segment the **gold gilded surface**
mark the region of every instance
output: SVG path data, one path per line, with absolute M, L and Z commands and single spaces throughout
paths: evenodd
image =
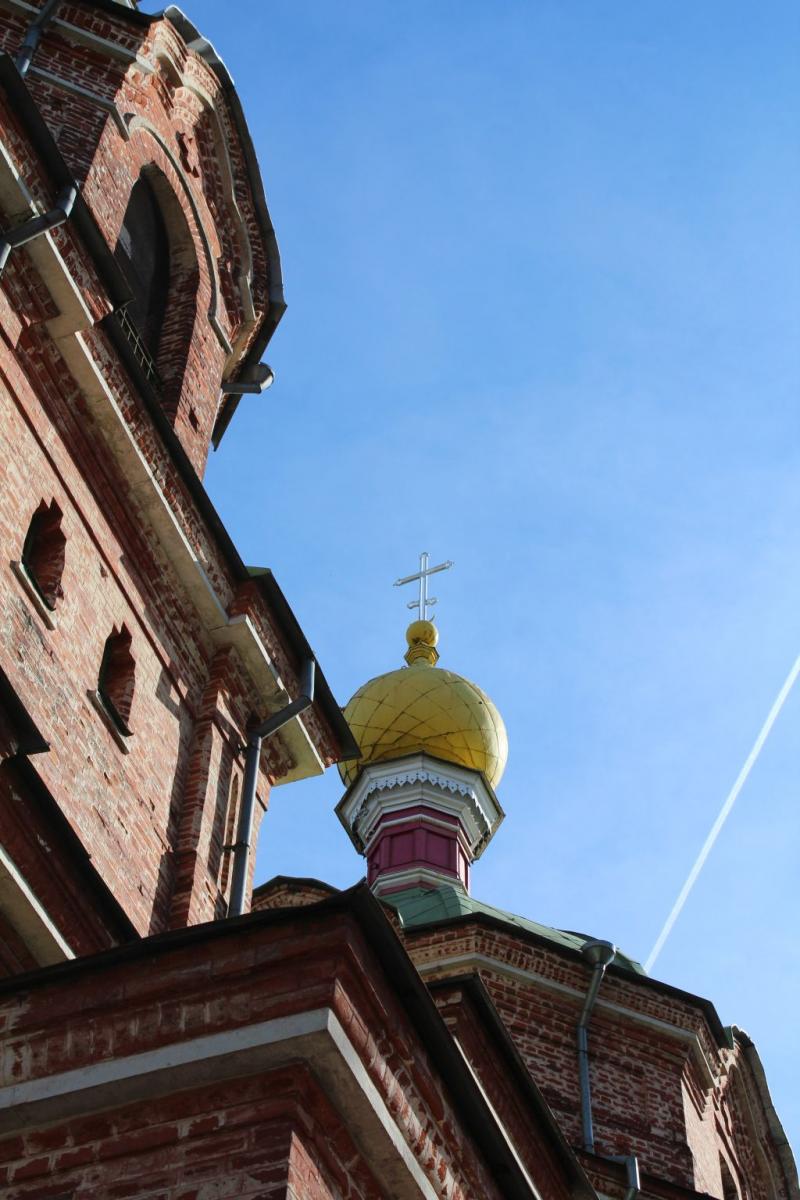
M 345 707 L 344 714 L 362 750 L 362 758 L 338 764 L 341 777 L 349 787 L 364 765 L 421 751 L 458 765 L 481 771 L 493 787 L 499 782 L 506 764 L 508 748 L 505 726 L 495 705 L 476 685 L 453 672 L 436 667 L 428 656 L 412 659 L 409 666 L 374 678 L 360 688 Z M 417 622 L 409 628 L 408 640 L 411 648 L 435 648 L 435 639 Z

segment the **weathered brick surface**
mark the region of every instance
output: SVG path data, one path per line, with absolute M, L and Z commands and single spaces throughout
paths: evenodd
M 300 1200 L 378 1200 L 381 1194 L 348 1134 L 340 1114 L 335 1112 L 308 1070 L 298 1065 L 289 1070 L 274 1070 L 257 1077 L 184 1092 L 151 1103 L 131 1105 L 100 1116 L 85 1117 L 0 1142 L 0 1174 L 8 1200 L 39 1200 L 64 1193 L 79 1200 L 101 1196 L 113 1200 L 143 1200 L 157 1195 L 172 1200 L 231 1200 L 295 1196 Z
M 166 409 L 196 469 L 202 474 L 219 401 L 219 382 L 233 371 L 268 309 L 270 283 L 268 261 L 240 140 L 218 78 L 196 53 L 189 52 L 169 21 L 158 21 L 144 26 L 93 11 L 91 5 L 67 5 L 42 38 L 29 78 L 30 87 L 112 248 L 117 239 L 132 186 L 144 169 L 169 200 L 165 212 L 176 269 L 172 276 L 166 320 L 157 363 L 165 382 Z M 18 18 L 3 16 L 0 46 L 14 53 L 25 30 Z M 117 47 L 113 53 L 87 43 L 81 34 L 88 32 Z
M 69 370 L 53 324 L 61 319 L 57 293 L 26 249 L 13 252 L 0 286 L 0 537 L 6 553 L 0 564 L 0 656 L 12 684 L 52 748 L 34 767 L 91 856 L 93 865 L 141 934 L 223 914 L 229 885 L 230 832 L 247 725 L 254 714 L 263 718 L 265 701 L 236 651 L 216 648 L 146 511 L 152 500 L 128 475 L 118 456 L 122 420 L 224 611 L 248 619 L 290 692 L 298 687 L 298 664 L 257 583 L 242 581 L 198 509 L 195 497 L 98 321 L 112 309 L 95 267 L 72 222 L 50 234 L 87 312 L 81 337 L 88 363 L 109 388 L 119 415 L 97 414 Z M 143 170 L 152 173 L 176 232 L 174 285 L 162 344 L 165 411 L 197 472 L 203 469 L 223 375 L 234 369 L 266 313 L 269 285 L 267 255 L 237 131 L 217 77 L 165 20 L 144 24 L 79 3 L 62 6 L 39 46 L 27 81 L 106 238 L 114 246 L 133 184 Z M 32 515 L 42 502 L 58 504 L 66 545 L 53 629 L 14 571 Z M 92 698 L 107 637 L 125 626 L 137 669 L 129 723 L 133 736 L 122 744 Z M 42 211 L 53 205 L 56 191 L 17 114 L 0 95 L 1 136 L 16 172 Z M 265 746 L 256 831 L 272 780 L 293 764 L 280 733 Z M 335 760 L 337 745 L 318 709 L 303 718 L 325 761 Z M 0 12 L 0 46 L 16 52 L 24 30 L 15 12 Z M 52 914 L 67 940 L 86 949 L 85 937 L 65 913 Z M 0 210 L 0 228 L 27 214 Z M 86 98 L 65 90 L 64 82 L 85 88 Z
M 500 1200 L 502 1194 L 462 1125 L 458 1108 L 360 930 L 347 911 L 300 910 L 277 919 L 256 913 L 236 924 L 198 930 L 191 940 L 155 943 L 148 954 L 106 956 L 25 982 L 21 989 L 0 994 L 0 1086 L 23 1082 L 275 1018 L 328 1007 L 333 1011 L 378 1095 L 439 1196 L 454 1200 Z M 355 1146 L 346 1123 L 325 1098 L 309 1092 L 307 1067 L 291 1065 L 276 1072 L 246 1073 L 232 1084 L 218 1080 L 201 1088 L 154 1094 L 148 1102 L 110 1108 L 106 1099 L 97 1113 L 27 1128 L 0 1141 L 5 1186 L 10 1197 L 47 1196 L 55 1180 L 78 1196 L 145 1196 L 158 1187 L 171 1200 L 187 1200 L 178 1187 L 237 1177 L 241 1195 L 250 1196 L 248 1170 L 262 1188 L 275 1169 L 287 1173 L 297 1195 L 320 1200 L 328 1196 L 377 1198 L 368 1145 Z M 281 1124 L 284 1134 L 279 1155 L 270 1150 L 270 1132 Z
M 254 911 L 277 908 L 304 906 L 326 900 L 338 890 L 320 881 L 308 879 L 295 879 L 279 876 L 254 889 L 252 907 Z
M 674 1185 L 722 1197 L 721 1157 L 734 1165 L 732 1173 L 742 1189 L 759 1196 L 792 1194 L 769 1131 L 767 1115 L 739 1046 L 733 1051 L 719 1044 L 699 1003 L 611 971 L 607 974 L 591 1022 L 589 1037 L 594 1130 L 598 1155 L 637 1155 L 643 1172 Z M 470 922 L 437 929 L 408 931 L 403 935 L 408 951 L 430 981 L 464 973 L 466 960 L 475 959 L 476 967 L 519 1051 L 573 1147 L 581 1146 L 580 1097 L 576 1050 L 576 1026 L 590 977 L 589 968 L 572 957 L 508 931 Z

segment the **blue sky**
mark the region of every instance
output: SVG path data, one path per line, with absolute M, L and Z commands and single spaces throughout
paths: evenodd
M 510 731 L 510 765 L 498 791 L 508 819 L 474 872 L 474 891 L 485 900 L 558 926 L 610 938 L 643 960 L 800 647 L 800 221 L 800 7 L 786 3 L 571 0 L 291 2 L 185 0 L 187 11 L 229 64 L 251 124 L 281 248 L 289 308 L 267 354 L 278 380 L 266 397 L 245 400 L 206 477 L 212 495 L 248 562 L 273 566 L 342 703 L 368 677 L 400 665 L 407 612 L 393 579 L 414 569 L 420 549 L 457 563 L 438 583 L 441 663 L 477 681 L 499 705 Z M 724 1022 L 737 1022 L 756 1039 L 789 1139 L 800 1145 L 798 900 L 800 688 L 791 698 L 653 974 L 714 1001 Z M 259 849 L 258 878 L 292 872 L 350 885 L 363 871 L 332 811 L 342 791 L 333 771 L 320 781 L 275 791 Z

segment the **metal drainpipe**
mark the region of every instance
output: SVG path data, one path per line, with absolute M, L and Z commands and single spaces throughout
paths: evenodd
M 271 367 L 265 363 L 259 363 L 247 372 L 247 378 L 232 382 L 222 382 L 221 391 L 226 395 L 262 394 L 274 383 L 274 373 Z
M 313 658 L 303 664 L 301 675 L 301 695 L 250 732 L 248 736 L 241 804 L 237 829 L 236 841 L 232 847 L 233 860 L 231 890 L 227 916 L 237 916 L 243 913 L 255 805 L 257 780 L 262 742 L 311 705 L 314 697 L 316 663 Z
M 628 1188 L 627 1189 L 624 1200 L 634 1200 L 639 1194 L 641 1190 L 641 1183 L 638 1159 L 636 1155 L 615 1155 L 609 1157 L 612 1161 L 624 1163 L 626 1167 Z
M 595 1153 L 591 1103 L 591 1092 L 588 1050 L 588 1028 L 592 1013 L 606 969 L 613 961 L 616 955 L 616 948 L 612 943 L 601 940 L 592 940 L 584 943 L 581 949 L 582 956 L 593 968 L 592 976 L 576 1030 L 577 1036 L 583 1140 L 585 1151 Z M 609 1160 L 625 1164 L 628 1184 L 625 1200 L 635 1200 L 641 1189 L 638 1159 L 635 1155 L 609 1155 Z
M 22 77 L 26 75 L 44 30 L 54 16 L 62 0 L 46 0 L 27 30 L 15 61 L 18 71 Z
M 591 1106 L 591 1093 L 588 1052 L 588 1028 L 597 995 L 607 967 L 613 960 L 616 954 L 616 946 L 606 941 L 595 940 L 584 943 L 580 950 L 584 958 L 594 969 L 576 1030 L 577 1037 L 583 1140 L 584 1148 L 590 1152 L 594 1153 L 594 1139 Z
M 32 218 L 0 236 L 0 275 L 2 273 L 12 250 L 31 241 L 42 234 L 65 223 L 69 217 L 78 194 L 77 185 L 73 183 L 65 187 L 57 198 L 55 207 L 46 213 Z

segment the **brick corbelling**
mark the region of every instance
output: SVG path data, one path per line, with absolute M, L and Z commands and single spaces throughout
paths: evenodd
M 111 245 L 115 244 L 130 190 L 143 167 L 155 164 L 165 175 L 191 229 L 199 273 L 196 314 L 179 337 L 180 317 L 173 297 L 160 365 L 169 382 L 177 359 L 189 348 L 186 369 L 179 372 L 179 397 L 170 383 L 168 400 L 175 427 L 199 473 L 203 471 L 219 398 L 219 384 L 249 347 L 270 307 L 269 260 L 240 139 L 217 75 L 195 52 L 189 52 L 169 21 L 157 21 L 138 31 L 139 63 L 104 54 L 66 35 L 62 23 L 51 24 L 39 47 L 29 85 L 72 170 L 84 186 L 84 195 Z M 44 70 L 91 93 L 77 96 L 36 73 Z M 235 349 L 230 355 L 208 322 L 218 321 L 222 337 Z M 125 121 L 132 122 L 129 141 L 121 131 Z M 85 26 L 86 14 L 76 10 L 76 24 Z M 243 306 L 243 288 L 249 291 L 251 307 Z M 106 111 L 110 102 L 116 106 L 116 121 Z
M 102 335 L 95 331 L 86 336 L 100 371 L 109 382 L 139 447 L 170 503 L 199 560 L 203 565 L 224 606 L 231 604 L 237 585 L 229 567 L 221 560 L 219 550 L 199 517 L 193 502 L 153 427 L 152 422 Z M 263 602 L 258 595 L 249 612 L 290 690 L 296 680 L 293 664 L 286 656 Z M 35 187 L 40 173 L 39 165 L 21 137 L 17 146 L 17 166 L 22 178 Z M 85 296 L 100 295 L 101 291 L 92 274 L 85 289 Z M 27 263 L 27 256 L 21 251 L 16 263 Z M 62 364 L 59 368 L 62 378 L 67 374 Z M 308 720 L 317 724 L 316 717 L 309 715 Z
M 644 1169 L 686 1187 L 693 1187 L 694 1167 L 685 1120 L 681 1087 L 682 1073 L 687 1070 L 707 1095 L 709 1074 L 700 1075 L 692 1045 L 695 1038 L 706 1063 L 718 1074 L 722 1055 L 700 1009 L 673 995 L 663 994 L 645 984 L 638 986 L 632 979 L 608 973 L 591 1023 L 590 1054 L 595 1132 L 601 1153 L 639 1153 Z M 584 964 L 504 931 L 474 923 L 436 930 L 407 931 L 403 938 L 415 963 L 430 969 L 439 960 L 475 955 L 482 961 L 481 974 L 506 1025 L 529 1068 L 573 1144 L 579 1144 L 581 1135 L 579 1089 L 575 1044 L 575 1026 L 589 977 Z M 442 978 L 467 970 L 463 963 L 448 967 L 445 962 L 440 969 L 426 970 L 425 978 Z M 671 1036 L 668 1029 L 635 1020 L 635 1015 L 673 1026 L 685 1036 Z M 531 974 L 529 979 L 503 973 L 502 964 Z M 499 961 L 497 972 L 485 960 Z
M 149 927 L 164 882 L 156 874 L 169 837 L 168 793 L 164 788 L 165 768 L 179 761 L 181 743 L 191 730 L 191 716 L 180 702 L 151 640 L 163 643 L 164 627 L 142 625 L 140 604 L 132 604 L 105 563 L 121 561 L 120 549 L 97 509 L 87 518 L 73 507 L 57 476 L 51 475 L 38 448 L 25 435 L 25 428 L 6 421 L 1 436 L 11 438 L 3 448 L 3 496 L 0 513 L 6 547 L 21 547 L 29 516 L 44 494 L 57 496 L 63 512 L 67 546 L 63 580 L 64 596 L 58 605 L 56 630 L 43 631 L 36 612 L 6 563 L 2 568 L 3 585 L 0 603 L 0 638 L 4 660 L 12 666 L 15 685 L 46 733 L 53 749 L 37 764 L 46 784 L 94 856 L 96 865 L 145 932 Z M 135 736 L 141 738 L 142 752 L 124 758 L 88 698 L 88 690 L 96 687 L 105 637 L 124 620 L 136 632 L 137 684 L 131 721 Z M 130 587 L 131 577 L 123 570 L 123 579 Z
M 500 1199 L 498 1191 L 460 1125 L 448 1097 L 395 994 L 386 987 L 379 964 L 350 920 L 334 913 L 312 923 L 303 920 L 282 922 L 265 929 L 243 923 L 234 935 L 207 941 L 201 954 L 194 945 L 161 951 L 153 962 L 84 963 L 78 983 L 45 985 L 5 999 L 0 1008 L 0 1026 L 8 1030 L 2 1046 L 2 1082 L 19 1082 L 182 1040 L 302 1011 L 332 1007 L 372 1081 L 439 1194 L 453 1199 L 477 1196 Z
M 337 890 L 328 885 L 311 881 L 284 879 L 280 878 L 261 885 L 254 893 L 252 907 L 254 911 L 287 907 L 301 907 L 328 899 Z M 386 916 L 390 916 L 393 910 L 389 910 Z
M 165 1200 L 187 1200 L 212 1195 L 215 1200 L 253 1200 L 294 1194 L 313 1200 L 347 1197 L 351 1200 L 379 1200 L 382 1194 L 362 1154 L 351 1139 L 339 1113 L 331 1105 L 308 1069 L 297 1064 L 253 1078 L 186 1091 L 154 1102 L 132 1105 L 100 1115 L 77 1119 L 0 1142 L 0 1173 L 8 1200 L 26 1200 L 42 1196 L 41 1187 L 60 1189 L 79 1200 L 100 1195 L 152 1198 L 155 1188 Z
M 171 865 L 194 716 L 207 678 L 212 651 L 196 618 L 190 612 L 177 579 L 169 586 L 169 565 L 137 516 L 136 502 L 113 472 L 113 458 L 97 451 L 102 443 L 50 359 L 53 349 L 36 330 L 24 356 L 10 362 L 8 384 L 16 386 L 18 422 L 7 421 L 2 436 L 8 439 L 3 458 L 4 544 L 20 554 L 28 520 L 42 499 L 59 498 L 67 541 L 66 563 L 56 631 L 44 638 L 27 599 L 5 565 L 7 642 L 19 664 L 16 680 L 59 751 L 40 766 L 45 779 L 95 857 L 96 865 L 143 932 L 165 927 L 171 886 Z M 87 698 L 86 690 L 95 686 L 104 636 L 123 621 L 133 630 L 137 647 L 145 638 L 146 654 L 137 649 L 137 684 L 132 721 L 138 752 L 124 761 Z M 213 713 L 229 761 L 259 700 L 240 666 L 233 674 L 227 710 Z M 278 738 L 268 749 L 267 763 L 281 770 L 281 744 Z M 203 913 L 211 917 L 217 904 L 202 880 Z M 214 776 L 203 783 L 212 794 L 217 782 Z M 177 746 L 170 765 L 169 745 Z

